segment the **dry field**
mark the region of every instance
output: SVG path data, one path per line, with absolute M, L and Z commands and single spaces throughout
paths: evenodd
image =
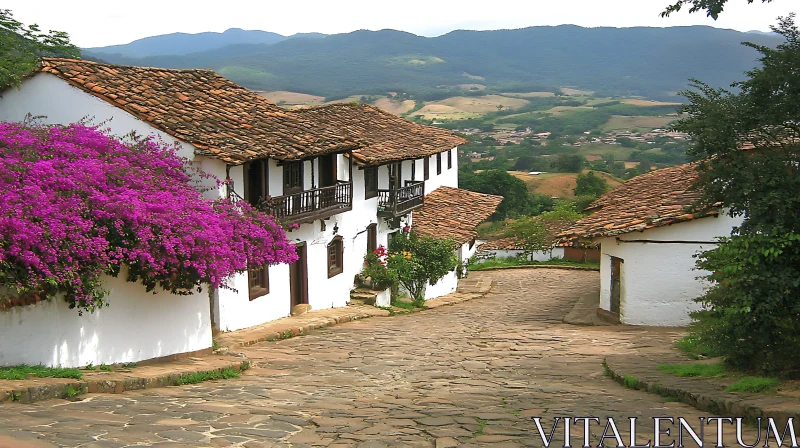
M 623 104 L 627 104 L 641 107 L 664 106 L 678 106 L 682 103 L 668 102 L 663 102 L 650 100 L 640 99 L 630 99 L 622 101 Z
M 577 173 L 546 173 L 538 175 L 531 175 L 526 172 L 514 171 L 509 171 L 509 173 L 523 180 L 528 186 L 529 191 L 554 197 L 563 197 L 570 198 L 574 197 L 573 191 L 576 186 Z M 608 183 L 610 188 L 614 188 L 623 182 L 606 173 L 595 171 L 595 175 L 604 178 Z
M 594 92 L 592 91 L 585 91 L 566 87 L 562 87 L 561 90 L 565 95 L 574 96 L 588 96 L 594 94 Z
M 663 127 L 675 120 L 675 117 L 636 116 L 619 116 L 615 115 L 605 124 L 603 126 L 603 131 L 622 130 L 629 130 L 633 128 L 637 128 L 641 130 L 649 130 Z
M 269 101 L 277 104 L 278 103 L 283 102 L 282 106 L 292 107 L 293 106 L 312 106 L 324 104 L 324 97 L 300 93 L 285 91 L 273 91 L 271 92 L 261 91 L 256 92 Z
M 415 105 L 415 101 L 411 100 L 399 101 L 393 101 L 388 98 L 384 97 L 379 99 L 374 102 L 375 106 L 379 108 L 395 115 L 399 116 L 407 112 L 412 109 Z
M 421 109 L 413 114 L 415 116 L 421 116 L 427 119 L 445 119 L 454 120 L 471 118 L 475 118 L 488 112 L 497 111 L 497 107 L 501 106 L 512 109 L 520 107 L 528 103 L 527 100 L 519 98 L 510 98 L 498 95 L 487 95 L 478 97 L 466 97 L 460 96 L 448 98 L 444 100 L 428 103 Z
M 502 93 L 501 95 L 503 96 L 517 98 L 527 98 L 548 97 L 552 97 L 556 95 L 552 92 L 529 92 L 519 93 L 512 92 L 508 93 Z

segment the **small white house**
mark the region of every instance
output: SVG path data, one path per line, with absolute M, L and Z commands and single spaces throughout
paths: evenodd
M 436 238 L 453 240 L 457 245 L 458 258 L 462 266 L 461 271 L 457 268 L 434 285 L 430 285 L 426 288 L 425 297 L 427 301 L 453 292 L 457 289 L 459 277 L 466 272 L 465 268 L 469 259 L 477 252 L 477 226 L 492 214 L 503 200 L 501 196 L 489 195 L 446 186 L 441 186 L 425 197 L 425 205 L 413 214 L 413 230 L 421 235 Z
M 515 238 L 504 238 L 485 242 L 478 247 L 478 256 L 480 260 L 517 258 L 522 256 L 526 252 L 521 246 Z M 534 251 L 528 255 L 528 259 L 532 261 L 547 261 L 556 258 L 564 258 L 564 247 L 554 246 L 547 250 L 539 251 Z
M 564 236 L 597 242 L 601 245 L 600 313 L 617 319 L 623 324 L 658 326 L 684 326 L 690 323 L 689 313 L 700 308 L 693 300 L 702 295 L 706 285 L 699 277 L 708 273 L 695 268 L 696 254 L 715 247 L 716 237 L 730 236 L 733 228 L 741 224 L 742 219 L 729 216 L 724 209 L 712 208 L 690 213 L 689 208 L 699 197 L 699 192 L 690 189 L 697 176 L 695 164 L 687 164 L 649 172 L 634 178 L 601 197 L 590 206 L 593 213 L 575 224 Z
M 133 132 L 176 144 L 179 155 L 192 161 L 195 166 L 230 183 L 221 186 L 200 180 L 208 198 L 228 198 L 247 201 L 264 209 L 286 225 L 292 224 L 288 237 L 295 242 L 300 260 L 290 265 L 267 266 L 229 278 L 227 289 L 205 289 L 203 293 L 185 297 L 161 294 L 146 298 L 143 286 L 109 278 L 110 307 L 81 317 L 57 303 L 38 303 L 0 312 L 0 364 L 38 363 L 67 366 L 135 361 L 210 350 L 212 331 L 230 331 L 250 327 L 289 315 L 293 307 L 303 303 L 315 309 L 345 306 L 366 252 L 386 243 L 391 234 L 412 223 L 411 213 L 424 205 L 426 195 L 442 186 L 457 186 L 456 147 L 466 141 L 445 130 L 414 124 L 368 105 L 340 105 L 288 112 L 209 70 L 178 70 L 110 65 L 78 60 L 45 58 L 41 69 L 24 80 L 20 87 L 3 92 L 0 101 L 0 121 L 23 121 L 29 113 L 47 123 L 66 124 L 88 119 L 122 136 Z

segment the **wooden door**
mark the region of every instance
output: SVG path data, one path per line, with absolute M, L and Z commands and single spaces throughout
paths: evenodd
M 621 289 L 621 266 L 624 261 L 622 259 L 615 257 L 611 257 L 611 298 L 610 311 L 616 313 L 620 313 Z
M 377 224 L 373 223 L 367 227 L 367 254 L 373 253 L 377 248 Z
M 298 256 L 298 260 L 290 265 L 290 284 L 291 306 L 293 307 L 299 304 L 303 304 L 308 303 L 308 289 L 307 266 L 307 247 L 305 243 L 298 243 L 296 246 L 296 252 Z

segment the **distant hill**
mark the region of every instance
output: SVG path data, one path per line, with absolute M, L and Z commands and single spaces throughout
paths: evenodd
M 194 34 L 182 33 L 174 33 L 149 37 L 136 40 L 127 44 L 82 49 L 91 54 L 117 54 L 121 56 L 135 58 L 151 56 L 176 55 L 183 55 L 217 49 L 230 45 L 243 44 L 275 44 L 288 38 L 276 33 L 254 30 L 244 30 L 236 28 L 231 28 L 222 33 L 212 32 L 206 32 Z
M 781 41 L 776 37 L 701 26 L 660 28 L 586 28 L 564 25 L 553 27 L 533 27 L 515 30 L 477 31 L 455 31 L 432 39 L 394 30 L 359 31 L 316 38 L 286 39 L 268 44 L 242 43 L 204 51 L 181 49 L 183 55 L 131 57 L 130 53 L 100 55 L 89 49 L 86 54 L 114 63 L 182 68 L 200 67 L 213 69 L 239 83 L 258 90 L 283 90 L 318 95 L 333 99 L 355 95 L 407 92 L 415 99 L 435 100 L 452 96 L 460 85 L 485 86 L 488 90 L 513 92 L 556 91 L 558 86 L 595 91 L 598 96 L 637 95 L 655 99 L 674 100 L 676 92 L 687 87 L 689 78 L 697 78 L 715 86 L 725 86 L 744 77 L 744 73 L 756 64 L 757 51 L 739 44 L 745 40 L 772 47 Z

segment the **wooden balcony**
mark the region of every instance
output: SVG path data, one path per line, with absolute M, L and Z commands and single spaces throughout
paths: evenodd
M 424 204 L 424 182 L 419 181 L 407 181 L 406 186 L 398 189 L 378 190 L 378 216 L 383 217 L 397 217 L 402 216 L 420 207 Z
M 321 219 L 325 219 L 337 214 L 352 210 L 352 183 L 339 181 L 337 185 L 302 191 L 297 193 L 270 198 L 261 203 L 261 208 L 283 222 L 306 223 Z

